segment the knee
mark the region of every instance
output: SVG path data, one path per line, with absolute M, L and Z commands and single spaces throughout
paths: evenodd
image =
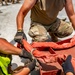
M 36 33 L 29 32 L 28 34 L 29 34 L 29 36 L 31 37 L 33 42 L 35 41 L 35 42 L 43 42 L 46 41 L 48 38 L 47 34 L 39 34 L 38 32 Z M 37 33 L 38 33 L 38 34 Z
M 71 24 L 67 23 L 63 24 L 65 25 L 59 27 L 57 31 L 57 33 L 55 33 L 58 37 L 62 38 L 70 35 L 73 33 L 73 28 Z
M 69 35 L 72 34 L 74 30 L 72 26 L 69 28 Z
M 63 32 L 55 33 L 56 36 L 60 38 L 63 38 L 68 36 L 72 34 L 73 32 L 73 28 L 71 28 L 68 30 Z
M 28 33 L 30 37 L 31 37 L 33 42 L 35 41 L 36 42 L 42 42 L 47 40 L 48 38 L 46 33 L 44 34 L 40 34 L 39 32 L 35 32 L 29 31 Z
M 48 38 L 47 36 L 46 36 L 36 36 L 32 38 L 32 41 L 39 42 L 44 42 L 49 39 Z
M 64 37 L 71 35 L 73 32 L 73 27 L 71 26 L 67 29 L 69 30 L 66 30 L 63 34 Z

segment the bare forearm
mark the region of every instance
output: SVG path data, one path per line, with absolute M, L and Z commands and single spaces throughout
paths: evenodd
M 0 38 L 0 52 L 5 54 L 9 54 L 20 55 L 20 54 L 22 50 L 14 46 L 5 40 L 6 39 Z
M 23 16 L 22 12 L 19 12 L 16 19 L 17 25 L 17 30 L 23 30 L 23 26 L 24 20 L 24 14 Z
M 75 75 L 71 72 L 67 72 L 69 73 L 66 73 L 66 75 Z
M 19 11 L 19 12 L 17 16 L 17 29 L 23 29 L 23 25 L 25 16 L 26 16 L 29 11 L 30 9 L 31 11 L 31 9 L 35 4 L 37 0 L 25 0 L 22 6 Z
M 24 19 L 27 14 L 29 10 L 29 9 L 24 6 L 24 4 L 23 4 L 19 11 L 19 12 L 16 19 L 17 23 L 17 30 L 20 30 L 18 29 L 23 30 L 23 27 Z M 26 4 L 25 3 L 25 5 L 26 5 Z
M 71 22 L 74 29 L 75 31 L 75 14 L 71 16 L 70 19 Z
M 66 0 L 65 9 L 70 21 L 71 21 L 73 27 L 75 30 L 75 15 L 74 11 L 73 4 L 72 0 Z

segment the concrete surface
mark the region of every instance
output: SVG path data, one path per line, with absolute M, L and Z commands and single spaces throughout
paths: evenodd
M 23 0 L 21 0 L 20 3 L 16 4 L 11 4 L 10 2 L 8 6 L 2 6 L 0 3 L 0 12 L 1 10 L 0 15 L 0 37 L 3 38 L 7 39 L 7 40 L 13 44 L 15 44 L 15 42 L 13 40 L 16 33 L 16 17 L 19 10 L 23 2 Z M 28 31 L 30 24 L 30 17 L 29 19 L 30 15 L 30 12 L 29 12 L 26 17 L 25 19 L 24 26 L 24 32 L 25 32 L 28 39 L 27 41 L 30 43 L 31 41 L 31 39 L 28 35 Z M 21 59 L 17 56 L 13 56 L 13 60 L 12 63 L 16 62 L 17 63 L 19 64 L 17 65 L 23 65 L 23 63 L 21 63 Z M 58 17 L 63 18 L 67 18 L 66 22 L 67 21 L 69 21 L 67 16 L 64 10 L 64 9 L 59 13 Z M 61 40 L 71 37 L 74 35 L 74 31 L 73 34 L 68 37 L 62 39 L 58 38 Z M 75 8 L 75 0 L 73 0 L 74 10 Z M 1 12 L 2 12 L 2 13 L 1 14 Z

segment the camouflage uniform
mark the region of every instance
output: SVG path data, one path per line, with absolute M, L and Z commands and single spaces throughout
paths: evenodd
M 47 32 L 51 33 L 58 37 L 62 37 L 61 38 L 69 35 L 73 32 L 73 28 L 71 24 L 72 23 L 68 23 L 57 18 L 57 16 L 60 10 L 61 11 L 62 10 L 65 4 L 65 0 L 38 0 L 34 7 L 31 9 L 31 26 L 29 30 L 28 34 L 32 37 L 33 41 L 46 41 L 48 39 L 47 34 Z M 54 37 L 53 37 L 54 39 L 56 38 Z

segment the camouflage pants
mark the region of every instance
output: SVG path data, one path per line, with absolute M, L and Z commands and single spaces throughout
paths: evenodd
M 32 36 L 32 40 L 35 41 L 46 41 L 48 39 L 47 34 L 47 32 L 53 33 L 54 34 L 58 37 L 62 38 L 67 36 L 71 34 L 73 32 L 73 28 L 71 24 L 72 23 L 68 23 L 59 19 L 58 18 L 55 22 L 49 25 L 45 25 L 35 22 L 31 22 L 31 26 L 28 33 L 30 36 L 31 38 Z

